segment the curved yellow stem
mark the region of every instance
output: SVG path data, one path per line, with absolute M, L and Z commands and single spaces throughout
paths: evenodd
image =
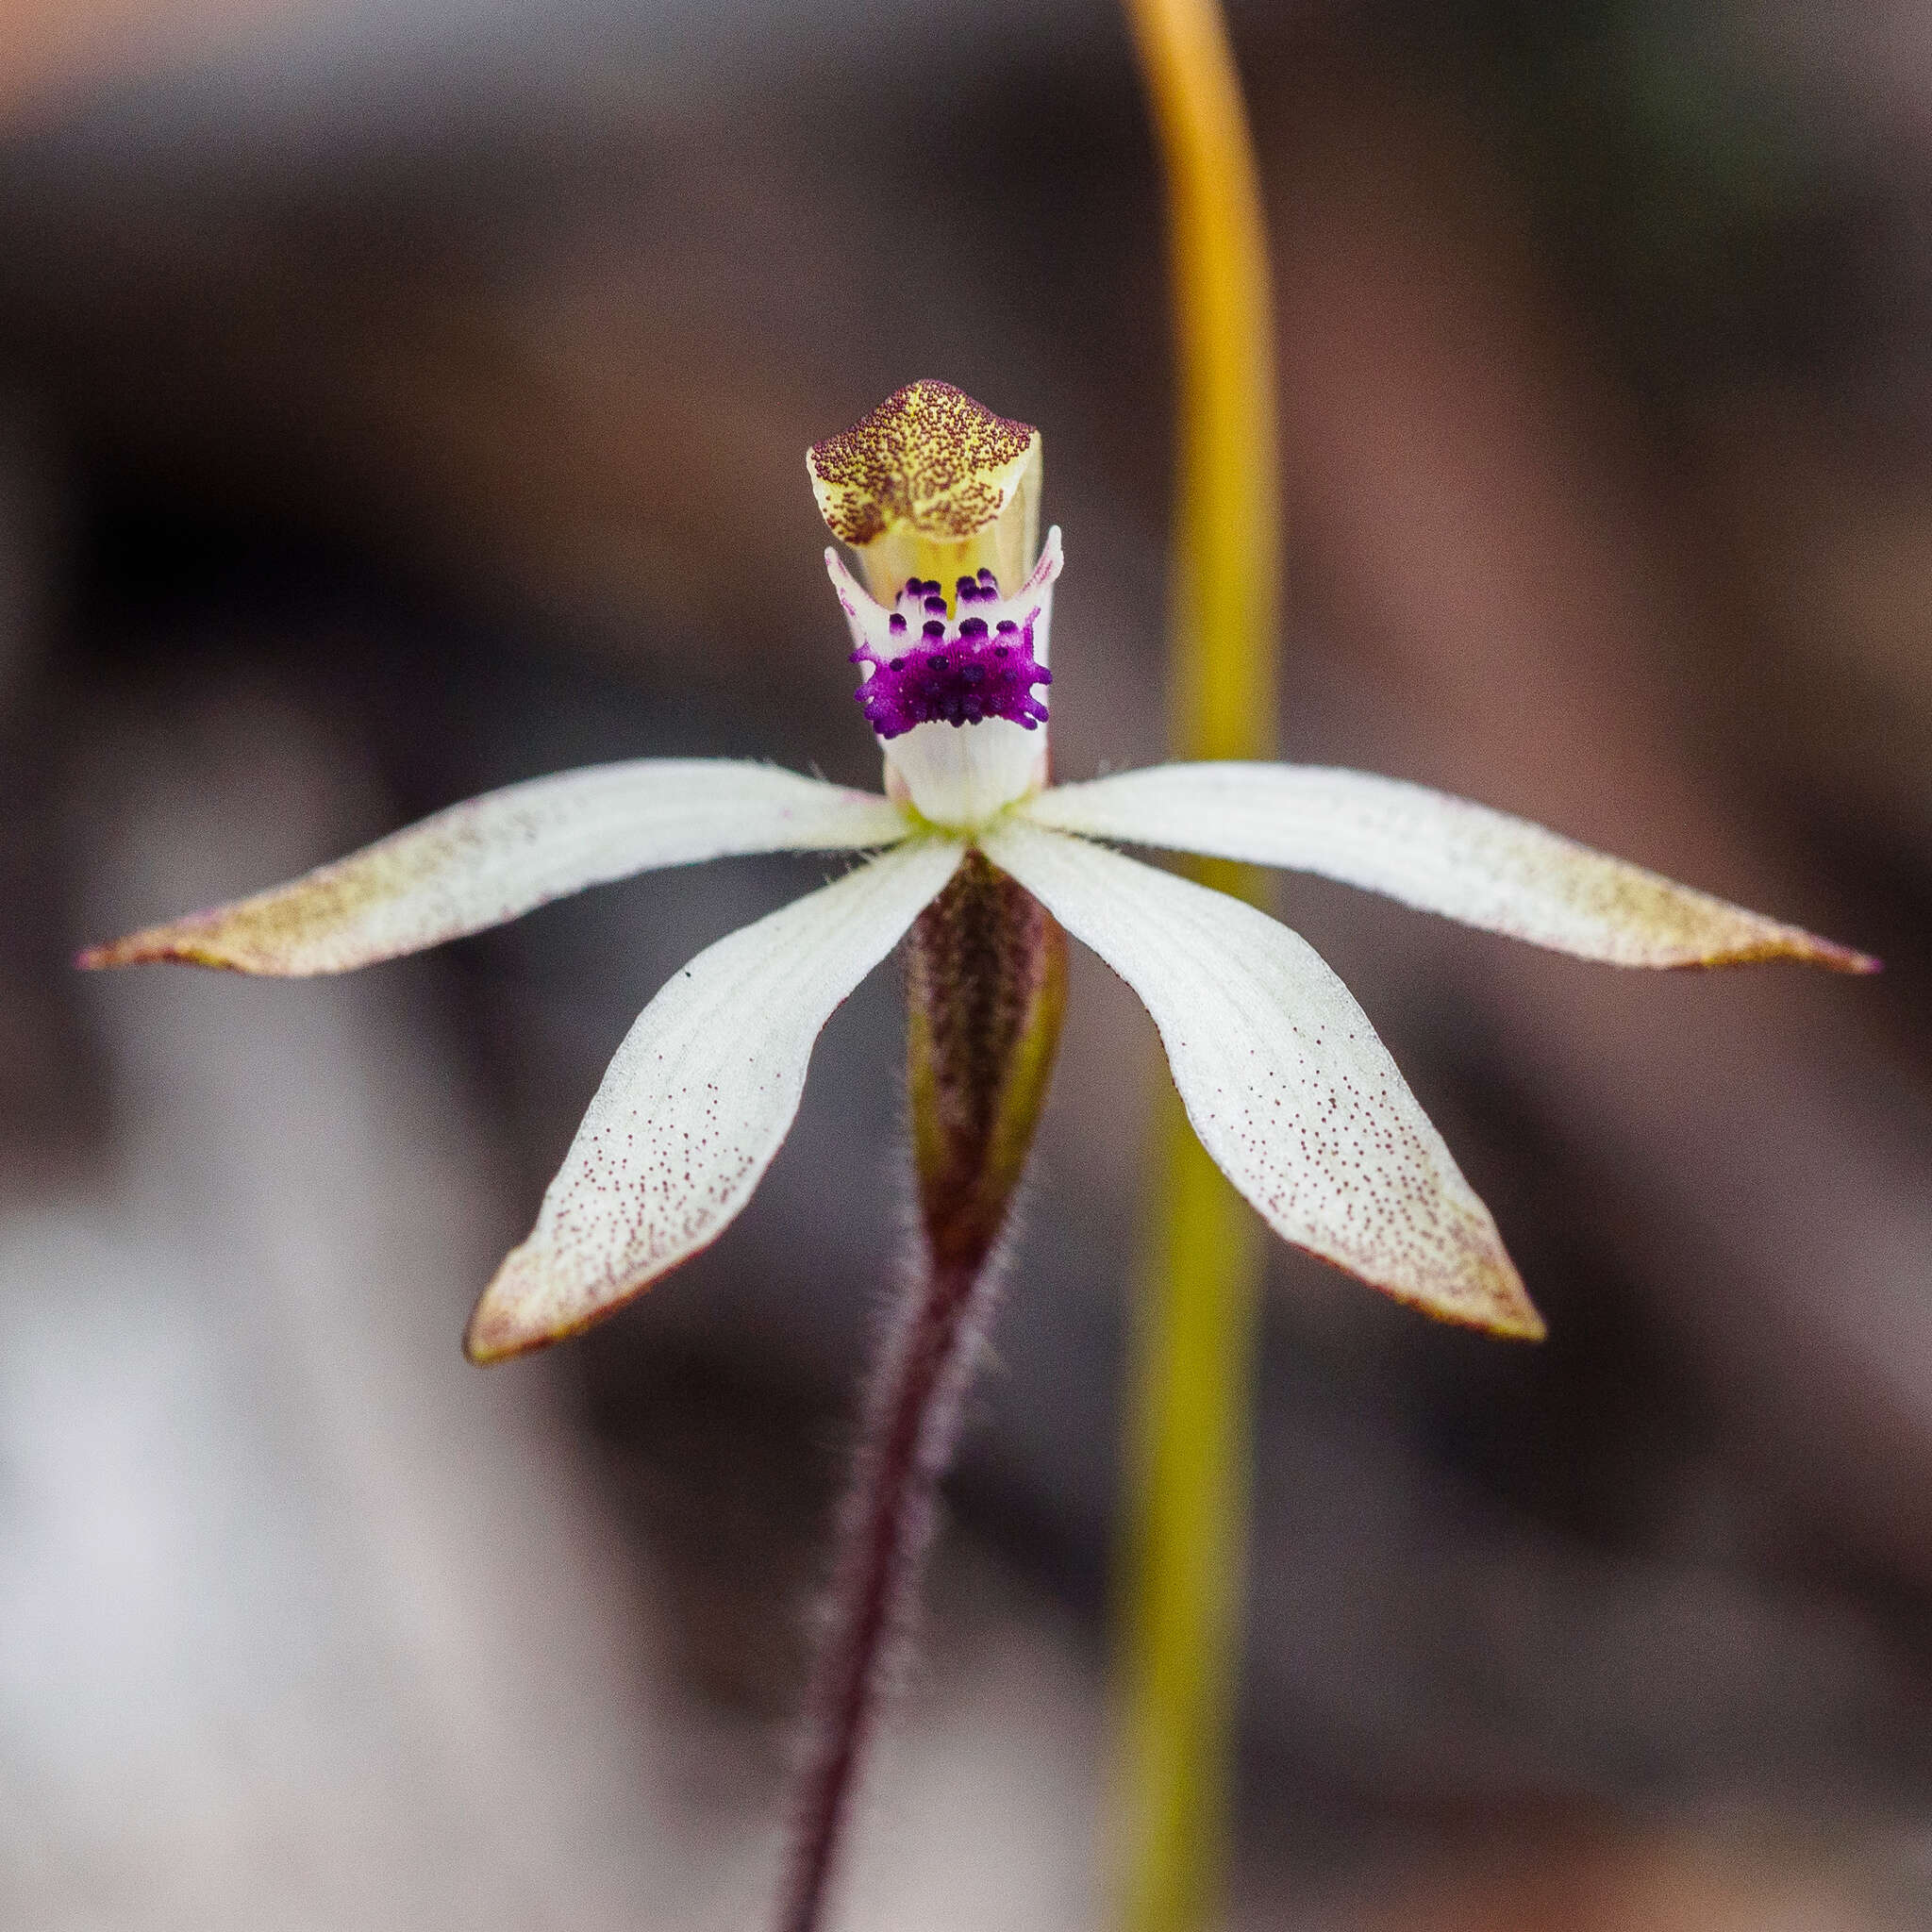
M 1280 548 L 1272 291 L 1259 178 L 1240 84 L 1218 0 L 1125 0 L 1149 92 L 1164 168 L 1175 322 L 1177 458 L 1174 636 L 1176 754 L 1192 758 L 1263 758 L 1272 752 Z
M 1252 1382 L 1261 1256 L 1257 1223 L 1198 1144 L 1170 1088 L 1160 1108 L 1158 1230 L 1134 1338 L 1130 1372 L 1129 1510 L 1121 1668 L 1121 1922 L 1128 1932 L 1197 1932 L 1216 1911 L 1225 1865 L 1246 1528 Z M 1125 0 L 1150 96 L 1166 180 L 1175 321 L 1177 473 L 1173 660 L 1174 754 L 1189 758 L 1262 758 L 1273 752 L 1280 541 L 1271 288 L 1260 184 L 1239 79 L 1218 0 Z M 1261 880 L 1250 868 L 1201 860 L 1192 871 L 1205 883 L 1257 900 Z

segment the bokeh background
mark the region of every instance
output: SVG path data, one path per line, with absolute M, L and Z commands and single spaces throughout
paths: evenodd
M 70 973 L 76 943 L 269 882 L 473 791 L 577 762 L 658 753 L 756 756 L 872 781 L 801 452 L 914 375 L 941 375 L 1045 428 L 1050 514 L 1068 530 L 1054 687 L 1058 769 L 1074 777 L 1158 756 L 1171 411 L 1158 180 L 1124 28 L 1100 0 L 8 0 L 0 50 L 0 1918 L 34 1928 L 735 1928 L 761 1922 L 810 1608 L 864 1351 L 901 1223 L 896 985 L 881 972 L 827 1029 L 797 1129 L 753 1208 L 719 1246 L 589 1340 L 486 1375 L 458 1356 L 469 1299 L 520 1232 L 629 1017 L 691 951 L 824 875 L 820 859 L 741 860 L 610 887 L 496 933 L 336 984 Z M 1291 567 L 1280 733 L 1291 757 L 1369 766 L 1470 793 L 1886 956 L 1875 983 L 1768 971 L 1642 978 L 1540 955 L 1299 878 L 1276 901 L 1348 978 L 1497 1216 L 1554 1333 L 1536 1350 L 1451 1333 L 1280 1250 L 1268 1301 L 1232 1925 L 1349 1932 L 1857 1932 L 1932 1924 L 1932 17 L 1912 0 L 1256 2 L 1235 11 L 1273 209 Z M 923 1653 L 866 1801 L 841 1924 L 924 1932 L 1104 1925 L 1106 1635 L 1122 1344 L 1156 1045 L 1133 997 L 1084 958 L 1024 1238 L 951 1499 Z

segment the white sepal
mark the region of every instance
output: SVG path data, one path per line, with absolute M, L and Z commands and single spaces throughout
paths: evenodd
M 1008 818 L 981 838 L 982 848 L 1135 989 L 1156 1022 L 1186 1111 L 1202 1142 L 1231 1181 L 1278 1234 L 1436 1316 L 1513 1336 L 1539 1337 L 1543 1329 L 1491 1219 L 1347 988 L 1297 934 L 1243 903 L 1080 840 Z
M 716 1238 L 747 1203 L 795 1117 L 813 1045 L 827 1018 L 948 881 L 964 851 L 957 841 L 923 839 L 907 843 L 708 948 L 670 980 L 641 1013 L 615 1057 L 543 1201 L 533 1232 L 503 1263 L 473 1316 L 466 1346 L 476 1360 L 494 1359 L 573 1333 L 618 1307 Z
M 1164 765 L 1053 789 L 1020 808 L 1034 823 L 1089 836 L 1306 871 L 1383 893 L 1421 909 L 1587 958 L 1638 967 L 1704 966 L 1788 955 L 1842 970 L 1871 970 L 1865 956 L 1600 853 L 1531 823 L 1413 784 L 1345 769 L 1227 762 Z
M 276 889 L 131 935 L 82 956 L 84 965 L 113 965 L 170 958 L 257 974 L 300 975 L 347 971 L 500 924 L 555 898 L 642 871 L 740 853 L 875 848 L 903 840 L 912 827 L 904 810 L 884 798 L 747 760 L 647 759 L 586 768 L 519 784 L 459 804 Z

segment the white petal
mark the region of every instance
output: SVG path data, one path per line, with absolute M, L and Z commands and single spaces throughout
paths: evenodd
M 769 851 L 854 849 L 890 844 L 908 835 L 906 813 L 885 799 L 761 764 L 722 760 L 640 760 L 577 770 L 512 786 L 460 804 L 282 887 L 137 933 L 80 956 L 85 967 L 174 958 L 256 974 L 299 975 L 346 971 L 503 923 L 556 897 L 642 871 L 729 855 Z
M 1008 820 L 982 837 L 982 848 L 1136 990 L 1158 1026 L 1177 1089 L 1202 1144 L 1276 1233 L 1439 1317 L 1523 1337 L 1543 1332 L 1491 1220 L 1347 989 L 1298 935 L 1243 903 L 1082 841 Z
M 641 1015 L 608 1069 L 527 1240 L 508 1257 L 475 1309 L 466 1345 L 475 1360 L 498 1358 L 576 1331 L 626 1301 L 716 1238 L 747 1202 L 795 1118 L 813 1045 L 825 1021 L 951 877 L 964 849 L 954 841 L 915 840 L 712 945 L 670 980 Z
M 1312 872 L 1474 925 L 1596 960 L 1645 968 L 1708 965 L 1788 955 L 1849 972 L 1873 968 L 1865 956 L 1589 849 L 1547 829 L 1458 798 L 1375 774 L 1331 768 L 1230 762 L 1167 765 L 1050 790 L 1020 808 L 1036 823 L 1080 834 Z

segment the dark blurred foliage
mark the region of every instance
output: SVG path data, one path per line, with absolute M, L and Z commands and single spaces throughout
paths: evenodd
M 1553 1339 L 1495 1346 L 1413 1317 L 1285 1252 L 1270 1310 L 1257 1451 L 1240 1911 L 1256 1925 L 1863 1926 L 1921 1924 L 1932 1907 L 1932 41 L 1915 8 L 1566 4 L 1237 8 L 1278 251 L 1292 548 L 1283 741 L 1458 790 L 1888 956 L 1877 983 L 1786 972 L 1637 982 L 1290 880 L 1276 904 L 1347 977 L 1494 1209 Z M 1124 31 L 1100 0 L 933 7 L 589 8 L 522 20 L 400 1 L 322 19 L 243 9 L 27 37 L 0 144 L 0 1208 L 133 1186 L 150 1117 L 190 1145 L 224 1108 L 147 1077 L 197 1041 L 214 1094 L 250 1094 L 265 1038 L 340 1025 L 343 1054 L 424 1058 L 481 1219 L 436 1310 L 451 1357 L 475 1268 L 525 1223 L 629 1016 L 700 945 L 817 876 L 812 860 L 738 861 L 605 891 L 375 976 L 394 1031 L 326 1003 L 365 996 L 288 988 L 140 994 L 64 961 L 107 927 L 214 899 L 495 784 L 583 761 L 668 753 L 755 756 L 869 783 L 875 773 L 821 574 L 801 452 L 901 382 L 935 374 L 1046 431 L 1050 514 L 1067 527 L 1055 759 L 1063 775 L 1158 757 L 1169 424 L 1162 236 L 1151 150 Z M 895 988 L 863 989 L 827 1032 L 803 1115 L 758 1202 L 714 1250 L 594 1335 L 486 1379 L 577 1473 L 569 1518 L 626 1576 L 584 1612 L 632 1672 L 711 1714 L 751 1770 L 707 1730 L 665 1775 L 702 1814 L 759 1822 L 774 1805 L 822 1531 L 900 1221 Z M 1067 1659 L 1068 1712 L 1091 1712 L 1102 1652 L 1141 1120 L 1155 1061 L 1133 1000 L 1089 959 L 996 1352 L 956 1486 L 933 1653 L 995 1671 L 1029 1630 Z M 27 1920 L 148 1924 L 140 1887 L 145 1825 L 46 1772 L 70 1724 L 30 1655 L 0 1710 L 38 1827 L 2 1844 Z M 392 1210 L 332 1182 L 302 1226 L 409 1224 L 420 1170 L 402 1105 L 364 1124 L 367 1180 Z M 897 1811 L 881 1861 L 999 1861 L 971 1805 Z M 954 1776 L 994 1791 L 1036 1748 L 914 1696 L 908 1734 L 959 1739 Z M 258 1923 L 273 1862 L 209 1854 L 198 1923 Z M 691 1873 L 652 1923 L 724 1922 L 715 1852 L 693 1825 Z M 315 1359 L 270 1403 L 289 1428 L 328 1382 L 330 1308 L 302 1303 Z M 360 1924 L 409 1917 L 412 1844 L 374 1862 Z M 321 1100 L 264 1174 L 340 1146 Z M 492 1492 L 455 1472 L 449 1545 L 493 1516 Z M 246 1305 L 264 1261 L 211 1258 L 216 1308 Z M 160 1578 L 184 1600 L 254 1601 L 235 1574 Z M 923 1924 L 1020 1922 L 955 1887 Z M 8 1307 L 67 1292 L 8 1247 Z M 1085 1864 L 1092 1793 L 1069 1796 L 1058 1857 Z M 221 1400 L 167 1412 L 220 1456 Z M 0 1518 L 58 1596 L 25 1504 Z M 411 1295 L 412 1275 L 358 1277 L 375 1310 Z M 207 1802 L 249 1810 L 258 1779 L 225 1773 Z M 510 1503 L 491 1546 L 527 1582 Z

